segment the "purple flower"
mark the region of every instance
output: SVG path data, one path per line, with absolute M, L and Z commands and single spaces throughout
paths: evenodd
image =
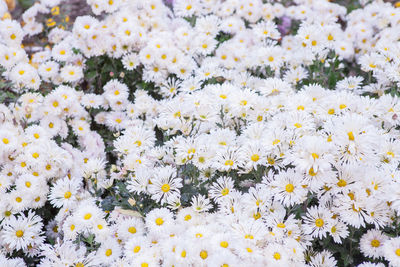
M 175 0 L 163 0 L 166 5 L 168 5 L 172 6 L 174 1 Z
M 278 24 L 278 29 L 282 35 L 286 35 L 289 31 L 291 27 L 291 18 L 287 17 L 288 16 L 284 16 L 280 19 L 282 19 L 282 22 L 279 26 Z

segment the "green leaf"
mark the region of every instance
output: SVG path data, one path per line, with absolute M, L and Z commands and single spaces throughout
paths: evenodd
M 98 74 L 96 70 L 91 70 L 93 71 L 89 71 L 86 75 L 87 80 L 88 79 L 92 79 L 98 75 Z

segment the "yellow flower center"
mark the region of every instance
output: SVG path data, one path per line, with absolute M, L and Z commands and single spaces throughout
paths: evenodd
M 165 193 L 169 192 L 170 190 L 170 185 L 168 184 L 163 184 L 161 188 L 161 190 Z
M 92 216 L 92 214 L 90 213 L 88 213 L 84 215 L 84 219 L 87 220 L 89 220 Z
M 279 142 L 280 144 L 280 140 L 279 139 L 275 139 L 272 143 L 274 145 L 278 144 Z
M 269 158 L 271 157 L 267 158 L 267 161 L 270 165 L 274 165 L 275 163 L 275 159 L 273 158 Z
M 314 160 L 319 158 L 319 155 L 317 153 L 313 153 L 311 154 Z
M 228 166 L 233 166 L 234 162 L 231 160 L 226 160 L 225 165 Z
M 374 247 L 375 247 L 375 248 L 380 246 L 380 241 L 375 239 L 371 241 L 371 246 Z
M 208 256 L 208 255 L 207 251 L 203 250 L 200 252 L 200 256 L 203 260 L 207 258 Z
M 224 196 L 228 194 L 229 194 L 229 189 L 228 188 L 224 188 L 223 190 L 222 188 L 221 194 Z
M 257 154 L 253 154 L 251 157 L 251 159 L 253 162 L 257 162 L 260 158 L 261 157 Z
M 156 225 L 160 226 L 161 225 L 165 222 L 164 221 L 162 218 L 157 218 L 155 221 Z
M 19 238 L 21 238 L 23 236 L 24 232 L 21 230 L 17 230 L 16 232 L 16 236 Z
M 254 239 L 254 236 L 250 234 L 246 234 L 245 237 L 245 239 Z
M 221 243 L 220 241 L 220 246 L 224 248 L 227 248 L 229 244 L 227 243 L 229 242 L 223 241 Z
M 337 184 L 339 187 L 344 187 L 348 184 L 347 183 L 345 180 L 341 179 L 340 179 Z
M 135 252 L 133 253 L 138 253 L 140 251 L 141 247 L 139 246 L 135 246 L 133 250 Z
M 283 223 L 278 223 L 277 226 L 279 228 L 285 228 L 285 224 Z
M 324 223 L 323 219 L 319 218 L 315 220 L 315 225 L 320 228 L 321 227 L 325 224 Z
M 354 137 L 353 132 L 348 132 L 347 134 L 350 141 L 354 141 Z
M 108 257 L 112 255 L 112 250 L 111 249 L 107 249 L 105 253 L 106 256 Z
M 280 260 L 281 258 L 281 254 L 277 252 L 276 251 L 273 255 L 273 258 L 276 260 Z
M 317 174 L 314 170 L 312 166 L 309 170 L 308 174 L 311 176 L 315 176 Z
M 70 191 L 67 191 L 66 193 L 65 191 L 64 198 L 69 199 L 71 196 L 72 195 Z
M 292 193 L 294 190 L 294 185 L 289 183 L 289 184 L 286 185 L 285 189 L 288 193 Z
M 301 128 L 302 126 L 303 125 L 299 123 L 295 123 L 294 126 L 297 128 Z

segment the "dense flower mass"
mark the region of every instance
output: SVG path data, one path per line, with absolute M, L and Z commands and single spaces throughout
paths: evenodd
M 224 266 L 299 266 L 316 267 L 349 266 L 369 267 L 400 266 L 400 131 L 400 103 L 398 98 L 400 82 L 400 5 L 375 1 L 352 1 L 343 5 L 323 0 L 304 1 L 218 0 L 87 0 L 88 13 L 71 19 L 68 12 L 69 1 L 40 0 L 24 11 L 20 18 L 12 19 L 6 1 L 0 0 L 0 200 L 0 266 Z

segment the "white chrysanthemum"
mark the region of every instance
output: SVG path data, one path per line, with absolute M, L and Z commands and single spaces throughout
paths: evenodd
M 396 237 L 398 238 L 392 238 L 390 239 L 385 241 L 382 248 L 385 259 L 389 262 L 391 266 L 399 266 L 400 264 L 400 238 Z
M 104 212 L 91 201 L 93 200 L 85 200 L 87 201 L 82 201 L 76 209 L 74 213 L 74 217 L 76 218 L 77 222 L 78 223 L 87 228 L 90 229 L 95 221 L 100 218 L 104 218 Z
M 109 264 L 113 262 L 120 257 L 122 253 L 122 249 L 117 240 L 113 238 L 109 238 L 102 243 L 99 248 L 96 252 L 96 256 L 99 262 Z
M 313 206 L 309 208 L 308 207 L 306 216 L 304 218 L 304 228 L 305 232 L 313 237 L 321 238 L 325 237 L 327 233 L 331 227 L 332 223 L 332 219 L 329 210 L 323 208 L 321 207 Z
M 58 239 L 53 246 L 46 244 L 40 247 L 44 257 L 41 261 L 40 265 L 41 267 L 63 265 L 67 264 L 73 266 L 92 266 L 100 263 L 95 257 L 95 253 L 90 253 L 86 256 L 87 249 L 83 246 L 76 246 L 72 241 L 66 240 L 62 242 Z
M 310 261 L 311 266 L 315 267 L 320 266 L 332 267 L 337 266 L 337 261 L 333 256 L 331 252 L 327 250 L 325 250 L 317 254 L 313 257 L 311 259 L 311 263 Z
M 41 237 L 42 229 L 43 225 L 41 217 L 37 216 L 33 212 L 29 212 L 27 217 L 21 213 L 17 217 L 13 216 L 5 222 L 1 231 L 1 235 L 4 243 L 8 245 L 10 248 L 18 250 L 21 249 L 26 250 L 29 245 L 41 244 L 44 241 Z
M 142 219 L 138 218 L 128 218 L 117 222 L 117 228 L 118 238 L 126 242 L 130 240 L 134 239 L 138 236 L 140 236 L 145 233 L 144 223 L 143 223 Z
M 162 204 L 166 202 L 167 198 L 171 195 L 176 194 L 180 194 L 179 189 L 183 186 L 181 178 L 176 177 L 176 171 L 173 167 L 167 166 L 165 167 L 161 167 L 154 170 L 154 175 L 151 179 L 151 183 L 148 186 L 148 191 L 151 195 L 152 199 L 156 200 Z
M 83 78 L 83 72 L 81 67 L 70 65 L 65 65 L 60 71 L 60 75 L 62 79 L 66 82 L 75 82 Z
M 292 161 L 295 166 L 302 171 L 307 171 L 313 168 L 314 172 L 322 171 L 323 172 L 330 169 L 334 159 L 331 153 L 331 147 L 330 143 L 326 142 L 325 138 L 317 136 L 304 136 L 297 141 L 293 149 L 293 153 L 289 154 L 286 161 Z
M 150 249 L 150 241 L 146 236 L 138 235 L 139 236 L 135 236 L 135 238 L 130 238 L 126 243 L 124 247 L 124 253 L 126 257 L 132 260 L 138 256 L 143 254 Z
M 76 178 L 71 178 L 66 177 L 55 182 L 55 183 L 50 192 L 49 199 L 51 204 L 55 207 L 64 207 L 68 208 L 73 206 L 76 204 L 78 191 L 81 187 L 81 183 L 80 179 Z
M 276 244 L 271 244 L 269 245 L 268 245 L 265 252 L 266 252 L 266 258 L 267 262 L 271 262 L 274 266 L 281 266 L 281 264 L 285 265 L 289 265 L 289 256 L 288 252 L 285 248 L 284 246 Z
M 197 195 L 199 196 L 193 196 L 192 200 L 191 201 L 191 206 L 194 211 L 199 212 L 205 212 L 211 209 L 212 207 L 210 200 L 202 195 Z
M 152 233 L 159 234 L 166 233 L 171 226 L 172 226 L 174 222 L 173 215 L 168 209 L 164 208 L 159 208 L 161 209 L 154 209 L 147 214 L 146 217 L 146 226 L 149 232 Z
M 360 249 L 363 254 L 368 257 L 375 258 L 379 258 L 383 256 L 383 252 L 382 248 L 385 241 L 389 239 L 389 238 L 380 231 L 375 229 L 371 229 L 361 237 L 360 242 Z
M 274 176 L 273 180 L 268 184 L 271 189 L 271 191 L 274 195 L 274 200 L 281 201 L 284 206 L 292 206 L 295 204 L 300 204 L 305 201 L 307 196 L 308 190 L 304 186 L 301 173 L 297 172 L 293 169 L 289 169 L 285 172 L 281 171 L 278 175 Z
M 231 177 L 224 176 L 223 177 L 219 177 L 215 183 L 213 183 L 209 190 L 209 196 L 218 202 L 224 198 L 229 197 L 229 194 L 235 191 L 234 187 L 234 183 Z

